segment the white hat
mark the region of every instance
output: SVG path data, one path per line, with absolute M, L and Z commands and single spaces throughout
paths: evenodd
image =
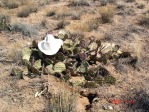
M 53 35 L 51 34 L 47 34 L 47 35 L 44 40 L 38 43 L 38 47 L 40 50 L 42 52 L 47 55 L 53 55 L 57 53 L 61 47 L 61 46 L 63 43 L 64 42 L 60 39 L 55 39 Z

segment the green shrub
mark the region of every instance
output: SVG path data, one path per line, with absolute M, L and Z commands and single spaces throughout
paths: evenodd
M 7 29 L 9 25 L 10 21 L 10 17 L 6 15 L 2 14 L 0 14 L 0 31 L 3 30 Z
M 36 34 L 36 28 L 35 27 L 28 24 L 16 23 L 14 24 L 12 24 L 10 30 L 13 32 L 19 32 L 26 36 L 31 36 Z

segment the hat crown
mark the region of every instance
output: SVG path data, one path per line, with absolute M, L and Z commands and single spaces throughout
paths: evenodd
M 48 34 L 45 38 L 45 42 L 50 43 L 54 40 L 54 36 L 50 34 Z

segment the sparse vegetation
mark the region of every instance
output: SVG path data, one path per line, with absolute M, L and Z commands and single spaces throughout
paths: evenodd
M 100 0 L 100 2 L 101 6 L 105 6 L 109 3 L 115 3 L 117 1 L 115 0 Z
M 114 14 L 115 8 L 115 6 L 109 4 L 100 8 L 101 19 L 103 23 L 108 23 L 112 21 L 112 18 Z
M 3 30 L 7 29 L 10 23 L 10 17 L 7 15 L 0 13 L 0 31 Z
M 53 9 L 49 9 L 48 13 L 47 11 L 47 16 L 49 17 L 55 15 L 55 10 Z
M 36 12 L 37 12 L 38 9 L 36 7 L 30 6 L 29 6 L 22 8 L 22 9 L 18 14 L 17 13 L 18 17 L 28 17 L 31 13 Z
M 71 0 L 69 5 L 72 6 L 89 6 L 89 5 L 88 1 L 84 0 Z
M 70 24 L 70 23 L 64 20 L 60 21 L 57 25 L 57 28 L 55 29 L 61 29 L 66 28 L 64 27 Z
M 126 0 L 126 2 L 135 2 L 135 0 Z
M 140 19 L 139 20 L 139 24 L 145 27 L 149 27 L 149 14 L 145 14 L 147 15 L 142 15 Z
M 13 23 L 15 24 L 11 24 L 10 29 L 10 31 L 15 32 L 19 32 L 26 36 L 32 37 L 31 36 L 36 34 L 37 32 L 36 33 L 36 28 L 34 26 L 27 24 L 17 23 Z
M 70 93 L 67 91 L 60 91 L 60 92 L 55 94 L 51 97 L 48 109 L 48 112 L 75 112 L 75 100 L 76 102 L 75 96 L 76 98 L 75 94 Z
M 71 10 L 67 7 L 57 7 L 55 12 L 56 14 L 56 18 L 61 19 L 63 19 L 68 16 L 71 16 L 71 11 L 70 13 Z
M 3 4 L 4 6 L 9 8 L 10 9 L 18 8 L 19 4 L 17 1 L 13 0 L 7 0 L 3 2 Z

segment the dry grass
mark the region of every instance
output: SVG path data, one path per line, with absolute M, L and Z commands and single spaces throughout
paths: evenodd
M 89 30 L 89 26 L 84 22 L 79 22 L 81 21 L 77 22 L 73 22 L 65 28 L 69 31 L 78 32 L 88 32 Z
M 69 22 L 65 20 L 60 20 L 62 21 L 58 22 L 57 27 L 57 29 L 61 29 L 66 28 L 64 27 L 70 24 Z
M 86 15 L 82 15 L 80 18 L 81 21 L 72 22 L 70 25 L 68 25 L 67 29 L 72 31 L 73 30 L 75 32 L 81 32 L 79 31 L 85 32 L 89 32 L 97 28 L 98 28 L 98 26 L 100 22 L 100 21 L 97 15 L 89 14 L 84 14 Z
M 137 0 L 126 0 L 126 2 L 135 2 Z
M 27 24 L 17 23 L 13 23 L 15 24 L 11 24 L 10 30 L 13 32 L 18 32 L 23 33 L 21 34 L 27 36 L 31 37 L 31 36 L 36 34 L 37 32 L 36 33 L 36 28 L 34 26 Z
M 11 62 L 16 64 L 17 65 L 21 63 L 22 54 L 21 51 L 22 42 L 18 43 L 11 43 L 10 42 L 9 47 L 11 47 L 6 50 L 7 51 L 4 55 L 5 59 L 6 57 L 5 61 L 7 62 Z
M 109 3 L 116 3 L 116 0 L 100 0 L 100 2 L 101 6 L 105 6 Z
M 3 30 L 7 29 L 10 23 L 10 17 L 8 15 L 2 14 L 0 12 L 0 31 Z
M 46 16 L 50 17 L 51 16 L 55 15 L 55 9 L 53 8 L 49 8 L 51 9 L 48 9 Z
M 139 59 L 137 60 L 141 60 L 141 54 L 143 49 L 142 48 L 143 45 L 142 45 L 139 35 L 135 34 L 133 34 L 134 38 L 135 38 L 134 41 L 134 46 L 133 44 L 134 51 L 134 55 Z
M 61 19 L 63 19 L 68 16 L 71 16 L 71 11 L 68 7 L 64 6 L 62 7 L 58 7 L 54 8 L 57 10 L 55 10 L 56 16 L 56 18 Z
M 71 0 L 69 6 L 89 6 L 89 4 L 87 0 Z
M 112 21 L 112 17 L 114 16 L 115 6 L 113 5 L 107 4 L 109 5 L 104 6 L 100 8 L 101 19 L 103 23 L 108 23 Z
M 19 11 L 18 15 L 17 13 L 18 17 L 28 17 L 31 13 L 36 12 L 37 12 L 38 8 L 37 10 L 37 7 L 36 7 L 29 5 L 24 7 L 20 10 L 22 11 Z
M 52 99 L 51 97 L 50 102 L 48 109 L 48 112 L 75 112 L 75 106 L 74 108 L 75 104 L 75 100 L 77 100 L 75 98 L 75 94 L 70 93 L 66 91 L 60 91 L 59 93 L 52 95 Z
M 3 4 L 4 6 L 9 8 L 10 9 L 18 8 L 19 6 L 19 2 L 15 0 L 7 0 L 3 2 Z
M 144 14 L 146 15 L 142 15 L 139 20 L 139 25 L 141 25 L 145 27 L 149 28 L 149 14 Z

